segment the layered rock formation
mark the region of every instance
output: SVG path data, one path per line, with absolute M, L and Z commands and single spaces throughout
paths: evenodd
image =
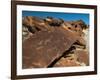
M 22 47 L 23 45 L 22 64 L 23 64 L 22 67 L 26 69 L 27 68 L 38 68 L 55 67 L 60 67 L 77 66 L 84 66 L 89 65 L 89 54 L 87 46 L 87 39 L 84 37 L 86 36 L 84 32 L 84 30 L 87 30 L 88 28 L 86 24 L 81 20 L 75 21 L 65 21 L 61 19 L 57 19 L 52 17 L 42 18 L 31 16 L 25 16 L 27 17 L 23 17 L 22 24 L 23 22 L 23 28 L 22 32 L 23 40 Z

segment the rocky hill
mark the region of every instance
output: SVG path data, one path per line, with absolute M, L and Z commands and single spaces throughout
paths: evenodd
M 84 21 L 80 20 L 74 21 L 64 21 L 63 19 L 59 19 L 51 17 L 41 18 L 33 16 L 25 16 L 27 17 L 23 17 L 22 22 L 22 29 L 23 44 L 22 42 L 23 48 L 23 63 L 22 61 L 23 66 L 21 67 L 26 68 L 40 68 L 57 67 L 61 67 L 78 66 L 88 66 L 89 64 L 89 54 L 87 45 L 88 43 L 88 27 L 90 27 L 86 25 Z

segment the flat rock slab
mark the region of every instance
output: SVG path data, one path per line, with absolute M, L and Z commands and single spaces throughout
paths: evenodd
M 40 31 L 34 34 L 28 39 L 24 41 L 22 45 L 23 47 L 23 52 L 22 56 L 23 56 L 22 60 L 23 58 L 22 62 L 23 66 L 22 64 L 22 68 L 44 68 L 51 64 L 53 61 L 61 56 L 62 56 L 63 53 L 70 48 L 73 43 L 78 39 L 78 36 L 74 33 L 70 31 L 63 29 L 65 28 L 58 27 L 60 28 L 54 28 L 53 30 L 49 31 Z

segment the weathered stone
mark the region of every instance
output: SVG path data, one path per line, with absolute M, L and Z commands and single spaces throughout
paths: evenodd
M 89 55 L 87 51 L 83 50 L 76 50 L 72 53 L 70 52 L 67 54 L 65 55 L 67 56 L 63 57 L 55 63 L 53 67 L 64 67 L 77 66 L 88 66 L 89 64 Z
M 86 46 L 86 42 L 84 38 L 83 37 L 79 37 L 78 41 L 77 39 L 77 44 L 84 46 Z
M 55 67 L 66 67 L 77 66 L 81 66 L 79 62 L 74 58 L 70 58 L 72 57 L 68 58 L 69 57 L 66 58 L 62 57 L 54 66 Z
M 23 42 L 23 68 L 30 68 L 30 66 L 34 68 L 39 68 L 37 67 L 43 68 L 41 67 L 46 67 L 52 63 L 53 61 L 61 56 L 62 56 L 63 53 L 70 48 L 73 43 L 78 39 L 78 37 L 75 33 L 68 31 L 61 27 L 57 28 L 52 29 L 54 30 L 48 31 L 43 31 L 37 32 L 32 36 L 28 39 Z
M 86 63 L 84 64 L 89 65 L 89 55 L 88 51 L 84 50 L 77 50 L 73 53 L 75 53 L 77 57 L 79 62 L 82 63 Z
M 64 23 L 64 20 L 60 19 L 56 19 L 52 17 L 46 17 L 48 18 L 44 19 L 46 23 L 47 23 L 51 26 L 59 26 L 57 27 L 61 26 L 62 23 Z
M 44 22 L 44 20 L 38 17 L 31 16 L 27 16 L 23 18 L 22 22 L 24 26 L 26 26 L 31 33 L 34 33 L 38 31 L 43 30 L 44 31 L 45 30 L 49 30 L 50 26 Z

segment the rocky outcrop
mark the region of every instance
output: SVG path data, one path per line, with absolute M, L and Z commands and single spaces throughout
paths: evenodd
M 89 54 L 88 50 L 86 46 L 86 39 L 84 39 L 84 35 L 85 37 L 83 30 L 86 30 L 88 28 L 86 24 L 81 20 L 75 21 L 65 21 L 62 19 L 57 19 L 52 17 L 42 18 L 31 16 L 25 16 L 27 17 L 23 17 L 22 24 L 23 22 L 23 28 L 22 32 L 23 42 L 22 44 L 23 48 L 22 60 L 23 68 L 35 68 L 52 67 L 60 67 L 77 66 L 84 66 L 89 65 Z

